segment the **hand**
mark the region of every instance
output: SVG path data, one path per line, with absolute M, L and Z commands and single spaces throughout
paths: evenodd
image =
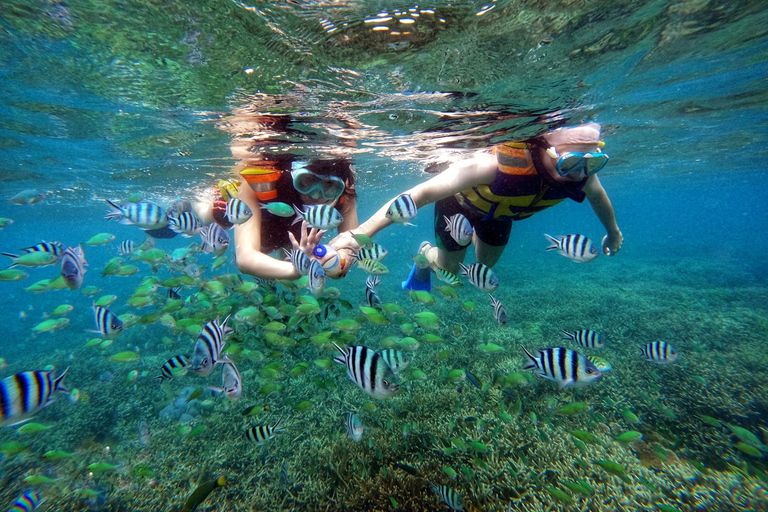
M 623 243 L 623 237 L 622 232 L 618 231 L 616 232 L 607 234 L 602 240 L 602 249 L 604 254 L 608 256 L 613 256 L 620 251 L 621 247 Z
M 288 235 L 294 249 L 301 249 L 309 258 L 317 259 L 314 254 L 314 249 L 320 242 L 326 230 L 320 230 L 316 228 L 312 228 L 308 233 L 307 229 L 307 225 L 306 221 L 302 221 L 300 234 L 300 241 L 297 241 L 292 232 L 289 232 Z
M 338 251 L 344 249 L 351 255 L 356 255 L 360 249 L 360 246 L 355 239 L 351 230 L 340 233 L 328 243 Z M 348 264 L 351 265 L 351 258 Z

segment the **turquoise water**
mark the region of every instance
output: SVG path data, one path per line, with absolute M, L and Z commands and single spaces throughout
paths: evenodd
M 399 3 L 345 2 L 121 4 L 77 0 L 70 3 L 7 1 L 0 10 L 0 195 L 7 199 L 28 188 L 47 192 L 43 201 L 25 206 L 0 200 L 0 216 L 15 221 L 0 231 L 0 250 L 11 253 L 44 240 L 76 245 L 103 231 L 117 237 L 108 245 L 83 247 L 89 264 L 84 284 L 98 289 L 92 297 L 72 290 L 24 291 L 36 281 L 57 277 L 58 266 L 29 269 L 21 282 L 0 282 L 1 378 L 23 371 L 70 368 L 65 383 L 81 392 L 77 402 L 62 394 L 31 420 L 53 428 L 34 435 L 1 428 L 0 505 L 9 508 L 23 492 L 39 491 L 46 500 L 39 510 L 180 510 L 197 486 L 223 475 L 228 481 L 200 506 L 212 510 L 448 510 L 429 484 L 453 487 L 473 510 L 765 510 L 765 465 L 768 319 L 765 161 L 768 21 L 760 2 L 493 2 L 439 2 L 429 6 Z M 284 331 L 295 347 L 268 342 L 264 325 L 272 319 L 287 323 L 302 294 L 287 283 L 245 294 L 228 286 L 226 296 L 190 303 L 171 315 L 176 327 L 150 316 L 165 306 L 162 286 L 144 308 L 127 304 L 142 280 L 175 278 L 179 272 L 135 262 L 137 275 L 101 276 L 121 240 L 144 241 L 140 229 L 105 221 L 106 202 L 138 193 L 157 203 L 209 197 L 217 180 L 234 177 L 231 142 L 261 134 L 275 151 L 289 151 L 300 157 L 347 154 L 358 170 L 359 217 L 365 220 L 388 199 L 428 178 L 425 165 L 449 161 L 496 142 L 529 136 L 559 122 L 600 121 L 611 162 L 599 175 L 613 203 L 625 241 L 619 255 L 580 265 L 547 251 L 543 234 L 581 233 L 599 241 L 604 230 L 586 205 L 568 202 L 517 224 L 497 271 L 509 319 L 506 328 L 495 323 L 487 296 L 466 284 L 455 301 L 434 290 L 434 305 L 418 303 L 400 289 L 421 240 L 432 240 L 432 207 L 423 208 L 412 227 L 392 226 L 374 238 L 390 252 L 379 294 L 405 311 L 380 327 L 362 317 L 365 273 L 355 269 L 320 301 L 340 311 L 325 319 L 320 314 Z M 161 388 L 154 378 L 167 358 L 191 351 L 200 324 L 262 301 L 258 320 L 232 323 L 235 332 L 227 338 L 243 378 L 244 397 L 236 404 L 204 394 L 196 399 L 198 414 L 180 421 L 160 412 L 181 395 L 220 384 L 219 376 L 180 375 Z M 340 365 L 328 365 L 336 350 L 310 336 L 327 331 L 329 340 L 378 348 L 405 336 L 416 312 L 433 311 L 441 321 L 434 331 L 416 327 L 410 334 L 420 342 L 395 398 L 373 402 L 348 379 Z M 583 352 L 604 357 L 614 366 L 601 381 L 582 390 L 562 390 L 538 377 L 515 380 L 525 364 L 522 349 L 565 345 L 560 331 L 585 328 L 604 333 L 607 347 Z M 114 313 L 145 316 L 105 348 L 90 348 L 93 300 L 115 293 Z M 202 283 L 238 274 L 231 250 L 222 266 L 213 271 L 211 255 L 197 258 L 208 269 L 180 293 L 199 298 Z M 287 115 L 292 119 L 290 133 L 240 130 L 253 112 Z M 644 362 L 639 348 L 656 339 L 672 343 L 681 355 L 673 366 Z M 253 446 L 243 437 L 247 427 L 274 424 L 281 417 L 284 430 L 263 446 Z M 57 306 L 72 304 L 67 326 L 50 334 L 33 331 Z M 356 411 L 365 428 L 361 444 L 345 437 L 344 413 Z M 446 377 L 451 370 L 471 370 L 483 387 Z M 570 417 L 556 412 L 574 401 L 587 403 L 588 411 Z M 155 244 L 169 253 L 192 242 L 178 237 Z M 627 445 L 613 440 L 626 431 L 642 432 L 643 439 Z M 579 445 L 571 431 L 592 433 L 600 444 Z M 136 351 L 141 359 L 126 363 L 109 360 L 121 351 Z M 359 331 L 347 334 L 333 322 L 359 320 Z M 152 441 L 138 442 L 138 425 L 148 421 Z M 626 474 L 609 473 L 595 461 L 616 462 Z M 42 455 L 52 449 L 74 454 L 56 462 Z M 394 22 L 364 23 L 386 9 Z M 491 342 L 504 349 L 490 356 L 478 348 Z M 117 466 L 103 473 L 87 468 L 95 462 Z M 589 485 L 580 492 L 567 486 L 575 481 Z M 376 23 L 389 25 L 388 32 L 372 32 Z

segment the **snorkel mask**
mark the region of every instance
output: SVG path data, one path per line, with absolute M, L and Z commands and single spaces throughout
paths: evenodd
M 338 200 L 345 190 L 345 183 L 342 179 L 335 176 L 319 175 L 303 167 L 299 167 L 291 172 L 294 188 L 300 193 L 311 197 L 316 200 L 325 200 L 331 202 Z
M 557 159 L 556 170 L 559 176 L 564 177 L 569 176 L 573 177 L 584 176 L 590 176 L 600 171 L 607 163 L 610 157 L 602 151 L 600 147 L 594 152 L 566 152 L 561 155 L 558 153 L 555 147 L 548 147 L 547 154 L 552 158 Z

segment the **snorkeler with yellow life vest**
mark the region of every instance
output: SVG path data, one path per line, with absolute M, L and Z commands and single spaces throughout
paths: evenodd
M 418 208 L 435 202 L 435 225 L 436 247 L 424 241 L 419 251 L 430 264 L 426 269 L 415 266 L 403 287 L 407 289 L 429 289 L 430 269 L 442 269 L 457 274 L 469 245 L 459 245 L 446 230 L 446 220 L 459 213 L 466 217 L 474 231 L 471 240 L 474 244 L 476 261 L 491 267 L 498 261 L 509 239 L 513 222 L 527 218 L 566 199 L 582 202 L 587 199 L 607 233 L 601 242 L 604 254 L 612 256 L 620 251 L 623 240 L 611 202 L 596 173 L 605 166 L 609 158 L 604 152 L 600 136 L 601 126 L 595 122 L 554 130 L 524 141 L 499 144 L 490 151 L 482 150 L 469 159 L 455 163 L 436 176 L 406 191 Z M 355 229 L 353 233 L 372 236 L 392 223 L 387 214 L 391 200 Z M 340 230 L 338 236 L 330 242 L 334 248 L 355 254 L 360 248 L 352 232 Z

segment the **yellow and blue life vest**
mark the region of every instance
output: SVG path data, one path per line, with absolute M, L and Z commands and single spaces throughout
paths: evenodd
M 514 220 L 522 220 L 538 212 L 557 204 L 567 198 L 580 202 L 584 201 L 585 195 L 582 189 L 586 182 L 586 178 L 580 182 L 570 183 L 558 183 L 537 170 L 531 155 L 531 144 L 520 142 L 511 142 L 497 145 L 493 150 L 497 157 L 498 167 L 495 179 L 488 185 L 479 185 L 455 194 L 458 202 L 470 210 L 483 215 L 483 219 L 500 218 L 510 218 Z

